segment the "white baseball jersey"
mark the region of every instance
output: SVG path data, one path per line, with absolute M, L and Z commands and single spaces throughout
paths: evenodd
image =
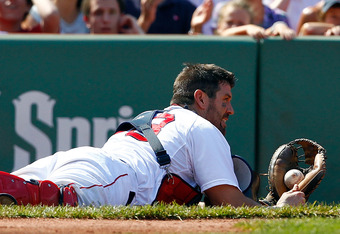
M 39 160 L 13 173 L 27 180 L 31 179 L 50 180 L 57 184 L 73 184 L 78 196 L 79 204 L 88 205 L 126 205 L 130 191 L 137 193 L 130 204 L 137 205 L 151 204 L 155 198 L 162 179 L 166 175 L 165 170 L 160 168 L 153 150 L 142 134 L 133 130 L 116 133 L 111 137 L 102 148 L 82 147 L 63 152 L 59 152 L 54 155 Z M 234 186 L 238 188 L 238 183 L 235 175 L 229 146 L 225 138 L 218 129 L 208 121 L 191 111 L 178 106 L 167 107 L 165 112 L 159 114 L 152 120 L 152 127 L 171 159 L 170 172 L 177 174 L 193 187 L 197 185 L 204 191 L 215 186 L 225 184 Z

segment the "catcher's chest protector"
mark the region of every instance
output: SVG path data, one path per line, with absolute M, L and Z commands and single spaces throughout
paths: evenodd
M 160 167 L 166 171 L 166 175 L 164 177 L 162 181 L 154 202 L 152 203 L 159 202 L 170 203 L 175 202 L 181 205 L 184 204 L 189 205 L 197 203 L 201 200 L 202 194 L 190 185 L 177 175 L 169 172 L 169 168 L 171 164 L 171 159 L 162 145 L 151 126 L 152 119 L 158 114 L 166 113 L 162 110 L 157 110 L 155 111 L 147 111 L 140 114 L 131 121 L 122 123 L 117 129 L 116 132 L 121 131 L 125 131 L 133 128 L 143 133 L 147 139 L 156 156 L 156 160 Z
M 170 203 L 175 202 L 180 205 L 191 205 L 196 204 L 201 201 L 202 195 L 199 190 L 197 190 L 191 186 L 181 178 L 175 174 L 171 173 L 164 176 L 159 189 L 155 200 L 153 203 L 157 202 Z

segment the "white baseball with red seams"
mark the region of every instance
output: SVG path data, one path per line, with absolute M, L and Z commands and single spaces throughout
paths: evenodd
M 296 169 L 292 169 L 287 172 L 286 173 L 284 177 L 284 182 L 286 186 L 290 189 L 292 189 L 294 185 L 294 184 L 298 184 L 304 179 L 304 175 L 303 174 L 300 170 Z

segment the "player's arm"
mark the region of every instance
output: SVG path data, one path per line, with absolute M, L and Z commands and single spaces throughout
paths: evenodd
M 41 28 L 43 33 L 59 33 L 60 17 L 57 9 L 53 2 L 49 0 L 32 0 L 33 4 L 37 7 L 38 12 L 41 17 Z
M 249 206 L 256 206 L 261 204 L 259 203 L 258 203 L 251 199 L 247 197 L 237 188 L 233 186 L 229 185 L 219 185 L 206 190 L 204 193 L 205 193 L 212 205 L 217 205 L 217 206 L 230 204 L 231 205 L 237 207 L 244 205 Z
M 233 186 L 229 185 L 219 185 L 206 190 L 204 193 L 207 195 L 211 204 L 219 206 L 224 205 L 231 205 L 235 207 L 238 207 L 243 205 L 248 206 L 260 206 L 261 204 L 247 197 L 237 188 Z M 281 207 L 286 205 L 295 206 L 300 205 L 305 203 L 305 197 L 304 193 L 300 191 L 296 184 L 293 189 L 287 192 L 283 193 L 276 205 L 276 207 Z

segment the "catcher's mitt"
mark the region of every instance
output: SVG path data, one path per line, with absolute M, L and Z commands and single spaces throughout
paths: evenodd
M 290 190 L 284 183 L 284 177 L 287 171 L 293 169 L 297 169 L 303 173 L 304 179 L 300 182 L 298 184 L 300 191 L 304 192 L 306 201 L 307 201 L 310 195 L 318 186 L 325 175 L 326 171 L 326 150 L 319 144 L 311 140 L 301 138 L 303 139 L 297 139 L 281 146 L 277 149 L 273 155 L 269 165 L 268 172 L 269 193 L 265 199 L 259 201 L 268 205 L 275 205 L 283 193 Z M 305 164 L 306 168 L 301 164 Z M 297 155 L 301 153 L 303 155 Z

